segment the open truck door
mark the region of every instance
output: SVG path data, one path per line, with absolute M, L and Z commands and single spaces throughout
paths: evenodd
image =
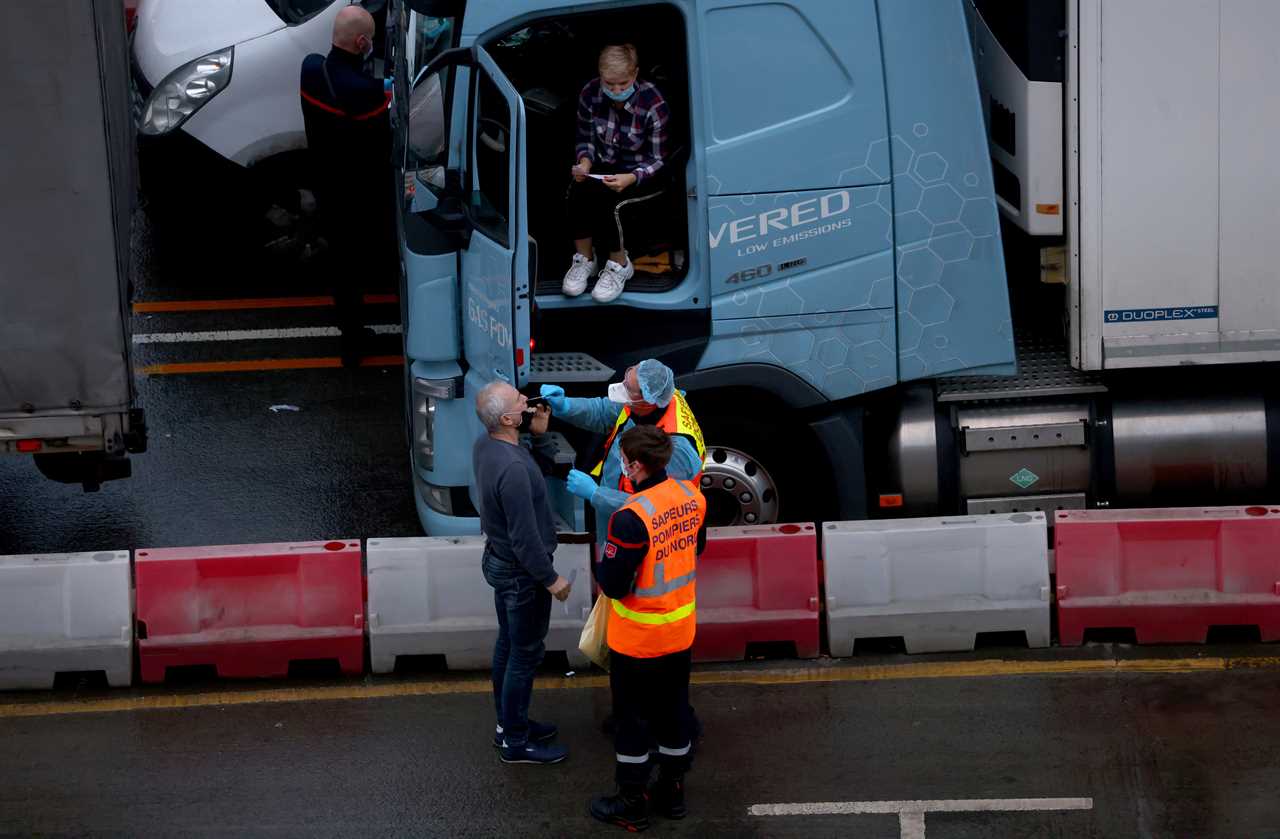
M 519 388 L 530 380 L 531 250 L 527 219 L 525 111 L 519 94 L 481 47 L 457 48 L 463 3 L 452 0 L 397 0 L 392 9 L 403 36 L 397 39 L 394 126 L 397 189 L 404 189 L 399 223 L 402 266 L 402 315 L 405 327 L 407 429 L 411 445 L 416 504 L 425 529 L 433 536 L 475 532 L 479 526 L 470 492 L 472 442 L 482 432 L 468 396 L 490 381 L 503 380 Z
M 530 327 L 530 245 L 528 236 L 523 103 L 518 93 L 481 47 L 445 49 L 417 72 L 413 72 L 411 49 L 404 50 L 403 87 L 396 118 L 406 124 L 404 148 L 400 149 L 406 193 L 401 252 L 405 270 L 406 350 L 410 361 L 441 362 L 458 358 L 459 343 L 467 365 L 486 380 L 501 379 L 519 387 L 528 379 Z M 415 11 L 409 15 L 407 43 L 414 44 L 417 30 L 440 25 Z M 435 313 L 415 310 L 428 305 Z M 460 310 L 462 319 L 450 316 Z

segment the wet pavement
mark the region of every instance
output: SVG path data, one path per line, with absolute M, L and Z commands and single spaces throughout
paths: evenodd
M 305 261 L 289 244 L 266 249 L 272 230 L 241 242 L 220 242 L 179 253 L 172 237 L 161 247 L 148 210 L 138 211 L 134 242 L 134 357 L 139 405 L 146 410 L 150 434 L 148 452 L 132 456 L 133 478 L 105 483 L 96 494 L 45 479 L 27 457 L 0 457 L 0 554 L 72 551 L 311 539 L 421 535 L 412 497 L 404 419 L 399 306 L 394 278 L 362 278 L 365 323 L 382 328 L 365 346 L 366 365 L 358 368 L 272 369 L 249 372 L 183 372 L 183 364 L 206 369 L 210 362 L 261 362 L 277 367 L 299 362 L 337 365 L 340 345 L 332 327 L 336 317 L 322 255 Z M 221 301 L 215 309 L 198 308 L 208 301 Z M 177 242 L 199 241 L 194 234 Z
M 655 820 L 653 835 L 934 837 L 1019 836 L 1280 836 L 1275 706 L 1280 670 L 1265 667 L 1177 673 L 1072 671 L 1074 661 L 1097 661 L 1097 649 L 1027 651 L 1019 660 L 1063 663 L 1062 672 L 939 677 L 926 668 L 867 676 L 856 668 L 967 661 L 957 656 L 860 658 L 839 666 L 862 675 L 829 681 L 772 679 L 776 666 L 700 670 L 692 694 L 707 733 L 688 786 L 691 815 L 681 823 Z M 503 766 L 487 742 L 493 719 L 485 684 L 436 675 L 425 679 L 364 679 L 311 688 L 304 682 L 105 692 L 89 712 L 63 691 L 0 696 L 0 835 L 543 836 L 622 835 L 587 818 L 586 800 L 611 786 L 612 746 L 598 732 L 609 702 L 600 677 L 570 679 L 538 693 L 534 713 L 559 723 L 572 758 L 560 767 Z M 148 412 L 151 450 L 133 458 L 134 476 L 91 493 L 46 480 L 26 458 L 0 458 L 0 554 L 418 534 L 403 421 L 398 303 L 393 282 L 367 277 L 364 321 L 380 329 L 359 369 L 338 368 L 333 307 L 321 257 L 224 242 L 182 254 L 178 238 L 161 248 L 145 213 L 136 236 L 135 346 L 139 403 Z M 755 815 L 760 805 L 836 803 L 848 809 L 919 800 L 999 799 L 985 806 L 1009 808 L 1044 799 L 1090 799 L 1087 809 L 926 814 L 917 821 L 892 815 Z M 192 372 L 247 364 L 279 369 L 231 372 Z M 791 667 L 801 674 L 819 672 L 830 662 Z M 1144 648 L 1128 655 L 1177 655 Z
M 691 698 L 707 730 L 687 785 L 690 814 L 682 823 L 656 819 L 650 835 L 910 837 L 895 815 L 752 815 L 757 805 L 973 799 L 1000 799 L 986 806 L 1025 807 L 1008 799 L 1091 799 L 1086 810 L 925 814 L 923 828 L 932 839 L 986 836 L 1112 837 L 1145 836 L 1280 836 L 1279 767 L 1273 758 L 1280 741 L 1273 714 L 1280 670 L 1262 668 L 1210 673 L 1075 673 L 957 678 L 876 678 L 866 681 L 758 684 L 770 671 L 742 667 L 715 674 L 726 683 L 694 685 Z M 543 689 L 535 695 L 534 714 L 559 724 L 571 758 L 557 767 L 504 766 L 488 741 L 493 720 L 485 685 L 473 681 L 441 686 L 459 693 L 217 705 L 201 707 L 7 718 L 0 704 L 0 736 L 7 757 L 0 765 L 0 835 L 542 836 L 623 835 L 586 817 L 586 802 L 611 784 L 612 748 L 598 728 L 609 707 L 606 687 Z

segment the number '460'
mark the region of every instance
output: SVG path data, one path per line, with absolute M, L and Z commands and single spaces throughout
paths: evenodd
M 726 280 L 726 284 L 739 284 L 749 282 L 767 277 L 772 273 L 772 266 L 768 264 L 764 264 L 753 268 L 747 269 L 731 274 Z

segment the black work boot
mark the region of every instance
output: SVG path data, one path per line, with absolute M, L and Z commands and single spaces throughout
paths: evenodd
M 657 781 L 650 790 L 649 794 L 650 802 L 656 812 L 666 818 L 676 820 L 684 818 L 687 813 L 684 790 L 683 777 L 668 777 L 664 775 L 660 775 Z
M 589 810 L 591 815 L 599 821 L 620 826 L 631 832 L 645 831 L 649 827 L 648 806 L 643 791 L 627 791 L 619 790 L 615 795 L 596 797 L 590 804 Z

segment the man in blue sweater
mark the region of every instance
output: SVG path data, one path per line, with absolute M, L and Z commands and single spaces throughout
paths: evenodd
M 528 719 L 535 670 L 542 661 L 550 619 L 551 597 L 564 601 L 570 595 L 570 582 L 555 571 L 552 559 L 557 543 L 544 477 L 530 452 L 520 444 L 520 427 L 528 409 L 527 398 L 504 381 L 486 385 L 476 396 L 476 412 L 487 432 L 473 448 L 473 468 L 482 530 L 487 539 L 482 564 L 485 579 L 494 589 L 499 632 L 493 655 L 493 686 L 497 724 L 493 741 L 505 763 L 555 764 L 567 758 L 567 748 L 551 743 L 558 731 L 555 726 Z M 543 405 L 534 414 L 530 430 L 538 437 L 546 431 L 550 411 Z

